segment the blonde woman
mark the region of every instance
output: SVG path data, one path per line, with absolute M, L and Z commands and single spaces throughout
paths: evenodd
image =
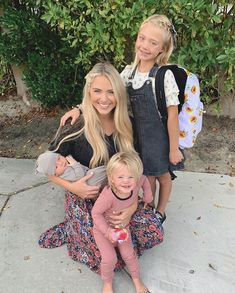
M 92 168 L 107 164 L 109 160 L 116 152 L 121 151 L 127 152 L 134 151 L 133 144 L 133 140 L 132 125 L 128 115 L 126 91 L 120 76 L 114 67 L 108 63 L 97 63 L 87 75 L 82 105 L 83 113 L 79 118 L 76 124 L 70 127 L 68 131 L 61 128 L 57 134 L 49 150 L 55 151 L 64 156 L 71 155 L 75 160 L 88 167 Z M 70 257 L 85 264 L 94 271 L 99 272 L 100 268 L 100 253 L 95 242 L 92 230 L 93 224 L 91 214 L 91 210 L 99 193 L 100 186 L 90 186 L 85 182 L 93 176 L 90 174 L 75 182 L 70 182 L 59 177 L 53 176 L 49 176 L 50 180 L 66 189 L 65 198 L 65 221 L 53 227 L 42 234 L 39 240 L 39 246 L 46 248 L 52 248 L 67 244 L 68 252 Z M 145 211 L 135 204 L 130 207 L 110 216 L 109 220 L 112 225 L 125 225 L 130 221 L 130 230 L 132 234 L 133 245 L 138 255 L 142 254 L 144 250 L 162 242 L 163 232 L 161 225 L 151 209 Z M 124 265 L 120 258 L 116 264 L 116 268 L 120 268 Z M 145 223 L 143 226 L 143 216 L 145 219 Z

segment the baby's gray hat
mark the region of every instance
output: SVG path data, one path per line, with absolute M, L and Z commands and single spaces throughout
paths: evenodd
M 39 156 L 36 162 L 36 167 L 35 165 L 36 171 L 35 169 L 36 174 L 38 173 L 42 173 L 46 175 L 55 175 L 55 172 L 56 162 L 60 154 L 48 151 L 47 151 L 39 155 Z

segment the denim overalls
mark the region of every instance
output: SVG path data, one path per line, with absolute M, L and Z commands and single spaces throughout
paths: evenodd
M 147 79 L 141 88 L 133 89 L 132 84 L 136 70 L 134 70 L 129 78 L 127 88 L 134 117 L 134 120 L 139 147 L 139 151 L 144 167 L 144 174 L 147 176 L 159 176 L 169 171 L 170 164 L 169 159 L 169 142 L 166 125 L 167 121 L 162 121 L 160 114 L 156 106 L 156 100 L 153 91 L 151 78 L 155 76 L 158 67 L 155 64 L 150 71 Z

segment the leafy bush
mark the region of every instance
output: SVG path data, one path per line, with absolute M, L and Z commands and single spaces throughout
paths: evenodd
M 16 1 L 9 1 L 4 16 L 0 23 L 10 31 L 6 34 L 2 34 L 0 42 L 0 54 L 9 62 L 23 63 L 27 64 L 26 80 L 32 92 L 33 96 L 46 105 L 65 104 L 70 104 L 81 97 L 81 91 L 84 75 L 96 61 L 105 59 L 110 61 L 120 70 L 133 60 L 135 38 L 140 24 L 144 18 L 155 13 L 165 14 L 174 22 L 178 35 L 178 46 L 173 55 L 171 61 L 182 65 L 198 74 L 201 80 L 201 86 L 205 101 L 210 102 L 214 97 L 218 97 L 226 91 L 234 94 L 235 52 L 235 39 L 234 35 L 235 25 L 233 20 L 234 12 L 234 5 L 226 3 L 226 1 L 198 0 L 193 1 L 181 0 L 170 1 L 164 0 L 160 1 L 150 0 L 120 0 L 104 1 L 72 0 L 68 1 L 58 0 Z M 221 88 L 221 78 L 225 80 Z
M 76 82 L 76 74 L 83 74 L 74 63 L 73 51 L 61 39 L 57 31 L 50 28 L 41 18 L 43 8 L 31 6 L 20 6 L 21 9 L 16 10 L 16 8 L 8 6 L 4 11 L 4 15 L 1 19 L 1 25 L 5 30 L 1 33 L 0 48 L 0 54 L 8 64 L 12 64 L 25 65 L 25 69 L 24 73 L 27 86 L 30 90 L 33 98 L 38 100 L 44 105 L 50 107 L 57 105 L 71 105 L 80 101 L 82 85 Z
M 229 5 L 226 1 L 196 0 L 198 1 L 175 0 L 174 2 L 149 0 L 150 1 L 128 1 L 124 0 L 108 1 L 80 1 L 74 0 L 69 2 L 61 1 L 48 1 L 44 5 L 46 13 L 41 17 L 53 27 L 58 27 L 65 36 L 63 40 L 68 43 L 73 48 L 77 49 L 76 63 L 83 66 L 88 70 L 91 64 L 100 58 L 108 59 L 120 69 L 127 63 L 131 62 L 133 58 L 133 51 L 135 38 L 140 24 L 147 16 L 156 13 L 166 14 L 174 23 L 178 32 L 178 46 L 172 57 L 171 61 L 182 65 L 196 73 L 200 76 L 202 90 L 205 102 L 210 102 L 214 97 L 218 97 L 225 90 L 234 92 L 235 56 L 235 40 L 234 33 L 235 27 L 233 19 L 234 11 L 234 5 Z M 219 88 L 220 78 L 221 74 L 227 78 L 223 89 Z
M 28 59 L 28 63 L 31 68 L 25 71 L 25 79 L 35 99 L 42 102 L 45 106 L 50 107 L 57 105 L 65 106 L 67 105 L 71 106 L 80 102 L 81 93 L 77 99 L 76 97 L 78 88 L 82 89 L 83 85 L 81 82 L 80 86 L 73 80 L 75 76 L 75 65 L 71 62 L 66 62 L 57 58 L 53 62 L 51 56 L 42 56 L 35 54 L 31 54 Z M 83 73 L 77 74 L 82 75 Z
M 189 1 L 182 1 L 176 0 L 169 8 L 169 12 L 172 16 L 176 25 L 178 33 L 179 44 L 173 58 L 176 62 L 185 66 L 197 73 L 201 79 L 201 87 L 204 94 L 204 101 L 209 102 L 222 95 L 225 90 L 234 94 L 235 60 L 235 36 L 234 9 L 234 5 L 228 4 L 227 1 L 211 1 L 207 0 Z M 226 80 L 223 89 L 219 87 L 220 82 L 222 75 Z

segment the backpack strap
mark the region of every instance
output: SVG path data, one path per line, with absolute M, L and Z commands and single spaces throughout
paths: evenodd
M 134 78 L 137 68 L 138 65 L 137 64 L 134 68 L 134 70 L 133 68 L 129 76 L 128 77 L 129 80 L 132 80 Z
M 156 74 L 155 81 L 155 86 L 156 98 L 159 112 L 161 113 L 162 117 L 166 118 L 167 117 L 167 113 L 166 100 L 164 86 L 164 80 L 166 71 L 169 69 L 173 72 L 177 85 L 179 89 L 179 94 L 178 98 L 180 103 L 178 107 L 178 112 L 180 112 L 183 104 L 184 102 L 184 96 L 185 88 L 187 77 L 187 73 L 184 69 L 179 67 L 176 65 L 168 65 L 164 66 L 161 66 L 158 70 Z

